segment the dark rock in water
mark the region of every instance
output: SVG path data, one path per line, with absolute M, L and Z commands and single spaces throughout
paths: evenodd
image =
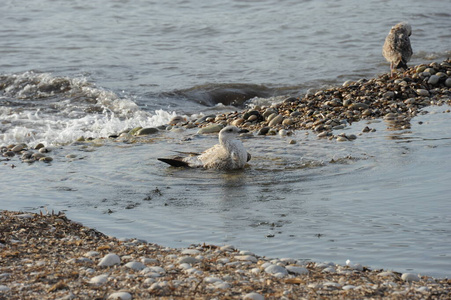
M 230 105 L 238 107 L 242 107 L 247 100 L 257 97 L 269 97 L 274 95 L 275 91 L 262 85 L 244 84 L 208 84 L 193 87 L 193 88 L 182 90 L 178 90 L 173 92 L 167 93 L 167 96 L 181 96 L 186 98 L 189 100 L 208 106 L 213 106 L 219 104 Z
M 265 127 L 261 128 L 258 132 L 257 135 L 265 135 L 269 132 L 270 128 L 271 127 Z
M 15 153 L 12 151 L 8 151 L 2 154 L 4 155 L 2 156 L 7 157 L 11 157 L 15 156 Z

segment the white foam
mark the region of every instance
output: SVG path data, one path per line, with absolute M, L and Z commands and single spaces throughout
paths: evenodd
M 26 72 L 21 74 L 9 75 L 3 98 L 8 101 L 17 102 L 10 106 L 6 105 L 0 106 L 0 117 L 1 121 L 0 134 L 0 145 L 23 143 L 33 146 L 38 143 L 42 142 L 48 145 L 66 144 L 72 142 L 81 136 L 94 138 L 105 137 L 129 129 L 137 127 L 153 127 L 168 123 L 172 118 L 176 116 L 175 112 L 170 112 L 159 109 L 152 112 L 144 111 L 130 98 L 122 98 L 113 92 L 96 87 L 83 78 L 56 77 L 46 73 L 39 74 L 32 72 Z

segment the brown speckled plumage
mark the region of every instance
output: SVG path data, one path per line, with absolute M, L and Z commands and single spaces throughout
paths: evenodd
M 390 67 L 392 74 L 394 69 L 402 68 L 407 69 L 407 63 L 410 59 L 412 55 L 412 50 L 410 42 L 410 36 L 412 31 L 410 24 L 405 22 L 401 22 L 392 27 L 390 31 L 385 40 L 382 53 L 388 62 L 390 62 Z

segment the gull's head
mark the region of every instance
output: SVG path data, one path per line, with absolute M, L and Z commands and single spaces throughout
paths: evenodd
M 411 25 L 407 22 L 402 22 L 398 23 L 395 27 L 397 27 L 405 31 L 408 36 L 411 36 L 412 30 L 412 29 Z
M 219 132 L 219 140 L 222 142 L 228 140 L 235 139 L 241 133 L 246 132 L 246 130 L 239 129 L 238 127 L 234 126 L 228 126 L 224 128 Z

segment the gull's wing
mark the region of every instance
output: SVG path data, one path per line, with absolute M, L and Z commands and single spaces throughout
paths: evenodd
M 183 157 L 174 157 L 172 158 L 157 158 L 158 160 L 166 163 L 172 166 L 177 167 L 189 167 L 189 164 L 186 162 L 185 162 Z

